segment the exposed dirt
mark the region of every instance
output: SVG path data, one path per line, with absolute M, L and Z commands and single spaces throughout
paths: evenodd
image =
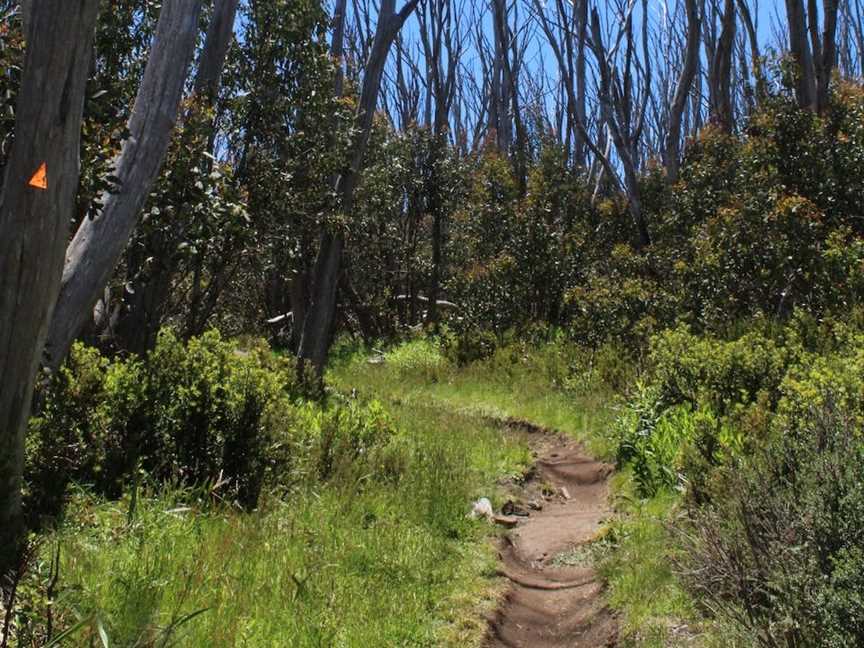
M 511 495 L 517 513 L 522 513 L 516 525 L 501 542 L 502 574 L 511 581 L 511 586 L 489 623 L 485 646 L 489 648 L 590 648 L 615 646 L 617 636 L 615 619 L 602 600 L 602 585 L 592 567 L 580 558 L 579 548 L 594 537 L 602 520 L 608 516 L 608 479 L 613 467 L 588 457 L 579 443 L 531 425 L 509 420 L 508 426 L 527 435 L 537 457 L 534 469 L 522 485 L 513 485 Z

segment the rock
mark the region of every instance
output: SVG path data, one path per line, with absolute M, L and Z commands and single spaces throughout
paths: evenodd
M 528 502 L 528 507 L 533 510 L 540 511 L 543 509 L 543 504 L 540 502 L 536 500 L 532 500 Z
M 560 489 L 561 494 L 564 498 L 568 500 L 572 498 L 571 497 L 567 488 L 562 486 Z
M 519 518 L 515 516 L 500 515 L 496 515 L 492 518 L 495 523 L 508 528 L 512 528 L 516 526 L 519 522 Z
M 470 516 L 473 519 L 485 518 L 491 521 L 494 517 L 494 511 L 491 503 L 489 499 L 484 497 L 482 497 L 474 502 Z
M 513 515 L 516 516 L 525 517 L 529 516 L 529 512 L 522 506 L 516 503 L 509 499 L 502 507 L 502 513 L 507 516 Z

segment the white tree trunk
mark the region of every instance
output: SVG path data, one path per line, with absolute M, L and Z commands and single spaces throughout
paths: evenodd
M 67 249 L 61 288 L 46 344 L 46 365 L 54 370 L 63 362 L 73 342 L 91 315 L 94 306 L 110 278 L 135 227 L 142 207 L 160 170 L 169 145 L 195 44 L 201 0 L 164 0 L 144 75 L 137 95 L 128 127 L 130 133 L 114 166 L 113 174 L 118 180 L 118 186 L 103 197 L 103 209 L 96 217 L 82 222 Z

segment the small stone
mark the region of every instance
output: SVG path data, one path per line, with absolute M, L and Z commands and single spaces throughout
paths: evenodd
M 516 526 L 519 522 L 519 518 L 515 516 L 500 515 L 496 515 L 492 518 L 494 522 L 500 525 L 508 528 L 512 528 Z
M 560 489 L 561 494 L 564 498 L 568 500 L 572 498 L 571 497 L 567 488 L 562 486 Z
M 502 507 L 502 513 L 508 516 L 513 515 L 523 517 L 529 516 L 528 511 L 522 506 L 516 503 L 509 499 Z
M 482 497 L 474 502 L 470 516 L 475 519 L 484 518 L 491 520 L 494 516 L 494 511 L 491 503 L 489 499 L 484 497 Z
M 543 509 L 543 504 L 540 502 L 536 500 L 532 500 L 528 502 L 528 507 L 533 510 L 540 511 Z

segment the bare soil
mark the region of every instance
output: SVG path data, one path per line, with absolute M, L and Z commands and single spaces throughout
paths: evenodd
M 518 523 L 500 543 L 501 572 L 511 584 L 498 609 L 491 618 L 484 646 L 488 648 L 590 648 L 615 646 L 617 634 L 615 619 L 603 602 L 603 585 L 588 560 L 581 559 L 579 549 L 594 537 L 604 519 L 610 514 L 608 506 L 608 479 L 613 466 L 596 461 L 587 455 L 581 445 L 561 435 L 524 423 L 511 421 L 507 424 L 518 432 L 526 434 L 537 458 L 533 471 L 522 484 L 512 486 L 511 498 L 520 515 Z

